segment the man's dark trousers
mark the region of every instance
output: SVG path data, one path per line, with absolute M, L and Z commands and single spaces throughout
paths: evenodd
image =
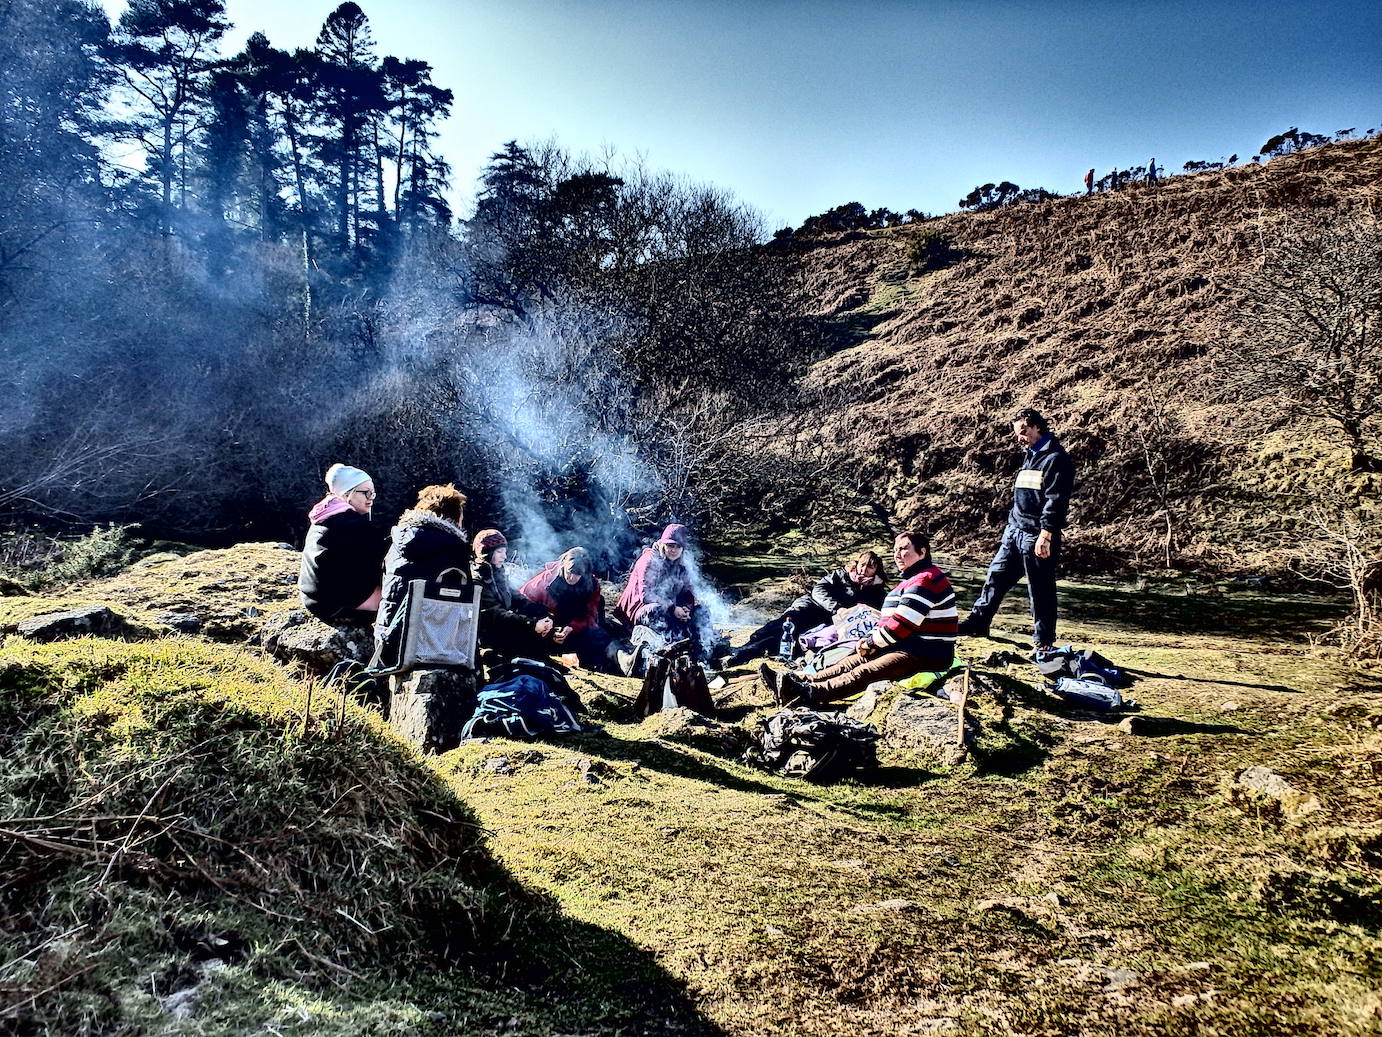
M 1053 538 L 1050 557 L 1038 558 L 1034 551 L 1038 534 L 1026 532 L 1008 524 L 1005 528 L 1000 545 L 989 567 L 984 584 L 970 614 L 987 627 L 1006 594 L 1025 576 L 1031 612 L 1034 620 L 1034 644 L 1038 647 L 1054 646 L 1057 612 L 1056 575 L 1059 558 L 1059 533 Z

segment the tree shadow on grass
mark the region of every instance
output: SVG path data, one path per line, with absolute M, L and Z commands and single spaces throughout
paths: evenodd
M 1169 674 L 1123 667 L 1126 672 L 1137 677 L 1180 681 L 1184 682 L 1219 685 L 1293 694 L 1304 693 L 1299 689 L 1277 684 L 1270 684 L 1236 681 L 1212 677 L 1191 677 L 1180 674 Z
M 667 972 L 652 954 L 618 932 L 568 916 L 554 898 L 532 891 L 506 872 L 497 881 L 505 887 L 514 919 L 498 944 L 498 954 L 480 964 L 465 943 L 470 939 L 468 920 L 452 932 L 448 929 L 444 912 L 426 932 L 433 952 L 464 970 L 480 988 L 481 1012 L 488 992 L 495 991 L 498 1014 L 489 1023 L 496 1029 L 512 1026 L 508 1019 L 519 1018 L 526 1032 L 555 1034 L 595 1032 L 631 1036 L 652 1033 L 717 1037 L 725 1032 L 701 1014 L 684 983 Z M 445 973 L 437 973 L 432 981 L 444 982 Z
M 1075 621 L 1114 622 L 1150 633 L 1169 634 L 1219 635 L 1248 638 L 1300 638 L 1304 630 L 1329 628 L 1348 612 L 1341 602 L 1313 598 L 1281 597 L 1250 593 L 1215 596 L 1177 594 L 1152 590 L 1137 592 L 1104 587 L 1062 585 L 1060 592 L 1063 612 Z

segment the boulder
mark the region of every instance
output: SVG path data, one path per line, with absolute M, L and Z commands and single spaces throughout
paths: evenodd
M 20 636 L 37 641 L 50 641 L 87 635 L 106 636 L 119 632 L 123 626 L 122 619 L 106 605 L 94 605 L 69 611 L 44 614 L 20 621 L 16 631 Z
M 643 720 L 640 726 L 640 738 L 663 739 L 690 745 L 716 755 L 729 756 L 737 755 L 747 744 L 747 736 L 742 729 L 722 723 L 685 707 L 675 707 L 657 712 Z
M 906 692 L 887 682 L 878 682 L 868 686 L 846 711 L 846 715 L 861 722 L 873 723 L 882 733 L 881 745 L 887 748 L 909 751 L 938 766 L 954 766 L 966 760 L 969 745 L 978 737 L 979 727 L 973 714 L 966 715 L 964 746 L 957 742 L 957 708 L 947 700 L 930 693 Z
M 918 696 L 902 694 L 894 700 L 881 725 L 883 745 L 890 748 L 910 750 L 943 766 L 954 766 L 964 761 L 970 745 L 978 736 L 978 727 L 973 717 L 967 715 L 964 732 L 964 745 L 957 740 L 958 721 L 956 707 L 948 702 L 930 695 Z
M 389 710 L 389 722 L 400 735 L 424 753 L 441 753 L 459 745 L 462 729 L 475 711 L 477 688 L 474 672 L 457 669 L 426 669 L 392 677 Z
M 194 634 L 199 632 L 203 626 L 203 621 L 201 617 L 192 613 L 180 612 L 167 612 L 157 614 L 155 618 L 180 633 Z
M 275 659 L 284 663 L 299 663 L 312 672 L 326 675 L 339 663 L 348 660 L 364 665 L 368 663 L 374 651 L 373 629 L 369 626 L 352 624 L 329 625 L 299 609 L 271 616 L 263 624 L 259 638 L 260 645 Z
M 1258 765 L 1246 769 L 1238 775 L 1233 787 L 1235 798 L 1256 803 L 1268 802 L 1276 806 L 1286 818 L 1293 820 L 1322 809 L 1322 805 L 1316 797 L 1293 787 L 1278 773 L 1267 767 Z

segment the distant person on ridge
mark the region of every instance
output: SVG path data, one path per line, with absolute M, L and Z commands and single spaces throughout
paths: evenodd
M 918 673 L 949 670 L 953 663 L 958 618 L 955 595 L 947 576 L 932 560 L 928 536 L 920 532 L 904 531 L 895 538 L 893 558 L 901 578 L 884 599 L 880 623 L 868 637 L 859 639 L 854 653 L 815 674 L 777 673 L 766 661 L 759 665 L 759 675 L 780 706 L 834 702 L 860 691 L 876 681 L 897 681 Z
M 1025 575 L 1034 627 L 1033 644 L 1038 654 L 1055 646 L 1057 610 L 1056 578 L 1063 530 L 1066 525 L 1069 502 L 1075 480 L 1074 464 L 1051 431 L 1047 419 L 1032 408 L 1020 410 L 1012 420 L 1013 435 L 1026 453 L 1015 482 L 1014 497 L 1000 545 L 990 565 L 983 586 L 969 616 L 959 626 L 960 636 L 988 637 L 992 619 L 1007 592 Z
M 1147 174 L 1147 182 L 1150 184 L 1155 184 L 1157 180 L 1157 168 L 1154 156 L 1149 163 Z
M 1087 195 L 1092 194 L 1094 185 L 1094 178 L 1095 170 L 1091 167 L 1085 175 L 1084 180 Z
M 386 546 L 382 532 L 370 522 L 376 492 L 370 476 L 358 468 L 338 463 L 328 469 L 325 480 L 330 493 L 309 510 L 310 525 L 302 554 L 298 588 L 304 609 L 325 622 L 350 622 L 373 623 L 380 604 L 381 569 Z
M 836 614 L 863 603 L 877 610 L 881 608 L 886 592 L 881 558 L 874 551 L 865 551 L 846 566 L 833 571 L 820 578 L 809 592 L 798 597 L 783 614 L 763 625 L 751 633 L 746 643 L 731 654 L 726 662 L 733 666 L 751 659 L 776 653 L 781 643 L 784 621 L 791 619 L 797 636 L 832 620 Z M 799 644 L 793 643 L 793 655 L 800 654 Z

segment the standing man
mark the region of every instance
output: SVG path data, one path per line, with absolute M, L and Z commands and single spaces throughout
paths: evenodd
M 1016 441 L 1026 452 L 1015 482 L 1014 498 L 1000 544 L 992 561 L 983 586 L 969 616 L 959 625 L 960 636 L 988 636 L 991 620 L 1007 592 L 1025 575 L 1034 627 L 1033 642 L 1038 654 L 1054 646 L 1057 614 L 1056 581 L 1061 535 L 1066 524 L 1069 501 L 1075 480 L 1073 462 L 1051 431 L 1047 419 L 1033 408 L 1020 410 L 1011 422 Z
M 1092 194 L 1094 182 L 1094 176 L 1095 170 L 1091 167 L 1085 175 L 1084 180 L 1087 195 Z

